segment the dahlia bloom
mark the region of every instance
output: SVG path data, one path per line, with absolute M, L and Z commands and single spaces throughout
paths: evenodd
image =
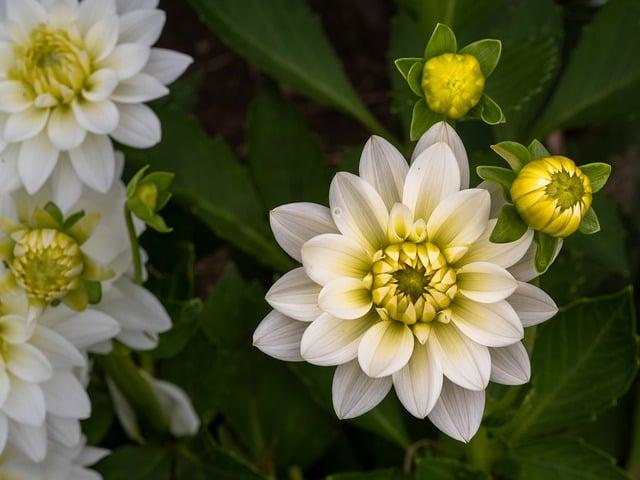
M 418 144 L 410 166 L 393 146 L 379 137 L 371 137 L 362 153 L 359 176 L 339 172 L 332 181 L 329 197 L 330 208 L 308 203 L 289 204 L 271 211 L 271 227 L 280 246 L 303 265 L 287 273 L 275 283 L 265 297 L 273 309 L 254 332 L 254 344 L 268 355 L 285 360 L 337 367 L 333 382 L 333 404 L 339 418 L 357 417 L 376 406 L 393 386 L 404 407 L 417 418 L 428 417 L 442 431 L 459 440 L 468 442 L 478 429 L 484 409 L 485 390 L 490 380 L 509 385 L 526 383 L 530 376 L 529 358 L 522 342 L 524 328 L 552 317 L 557 310 L 553 301 L 540 289 L 522 281 L 508 269 L 518 264 L 531 247 L 533 232 L 529 231 L 514 243 L 494 244 L 488 240 L 497 220 L 490 218 L 491 198 L 487 189 L 468 189 L 468 168 L 465 150 L 455 131 L 443 122 L 431 128 Z
M 158 0 L 132 2 L 127 0 L 68 0 L 64 1 L 34 0 L 2 0 L 6 15 L 0 27 L 0 137 L 3 160 L 0 169 L 0 188 L 7 191 L 22 184 L 30 194 L 37 192 L 56 169 L 64 185 L 74 185 L 80 182 L 97 191 L 107 192 L 117 177 L 115 155 L 111 140 L 137 148 L 147 148 L 159 142 L 162 128 L 157 117 L 145 103 L 168 94 L 167 86 L 182 74 L 191 62 L 191 57 L 151 46 L 157 42 L 165 22 L 165 13 L 157 9 Z

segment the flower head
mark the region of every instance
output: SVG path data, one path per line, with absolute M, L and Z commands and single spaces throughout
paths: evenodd
M 158 2 L 136 3 L 112 0 L 91 0 L 64 2 L 40 2 L 36 0 L 6 0 L 6 15 L 2 27 L 6 34 L 0 50 L 0 110 L 3 120 L 0 138 L 7 146 L 2 153 L 10 171 L 0 183 L 0 189 L 7 190 L 21 184 L 31 193 L 37 192 L 55 169 L 65 178 L 76 176 L 64 183 L 77 182 L 77 178 L 94 190 L 106 192 L 116 178 L 116 162 L 110 137 L 123 144 L 141 148 L 153 146 L 160 140 L 160 125 L 155 115 L 144 103 L 168 94 L 166 86 L 178 77 L 190 63 L 190 57 L 170 51 L 151 47 L 157 40 L 165 21 L 165 14 L 153 6 Z M 62 168 L 57 160 L 64 157 L 71 164 L 72 168 Z
M 523 166 L 512 183 L 510 191 L 512 199 L 516 208 L 526 223 L 536 230 L 543 232 L 554 237 L 567 237 L 578 229 L 592 202 L 592 187 L 589 179 L 571 159 L 561 156 L 552 156 L 532 161 Z
M 374 136 L 366 145 L 361 158 L 359 176 L 339 172 L 330 186 L 330 209 L 312 204 L 294 204 L 276 208 L 271 215 L 271 224 L 278 242 L 303 265 L 282 277 L 267 294 L 267 300 L 275 310 L 266 317 L 254 333 L 254 344 L 270 355 L 287 360 L 305 360 L 318 365 L 338 365 L 333 384 L 334 407 L 341 418 L 355 417 L 374 407 L 393 386 L 405 407 L 418 418 L 428 416 L 438 427 L 456 439 L 468 441 L 478 428 L 484 404 L 484 391 L 490 379 L 505 384 L 525 383 L 529 377 L 529 360 L 521 342 L 524 326 L 545 320 L 555 313 L 553 301 L 536 287 L 519 281 L 508 269 L 518 263 L 530 248 L 533 236 L 531 229 L 514 243 L 494 244 L 488 240 L 497 220 L 490 219 L 491 195 L 484 189 L 459 189 L 467 181 L 466 155 L 454 130 L 444 122 L 436 124 L 420 141 L 411 166 L 387 141 Z M 531 315 L 531 304 L 540 308 Z

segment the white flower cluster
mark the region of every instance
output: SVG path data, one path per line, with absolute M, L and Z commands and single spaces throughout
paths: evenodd
M 101 477 L 87 468 L 108 452 L 86 447 L 79 422 L 92 414 L 86 387 L 90 366 L 89 353 L 108 353 L 114 339 L 135 351 L 155 348 L 159 334 L 171 328 L 171 320 L 159 300 L 132 280 L 132 252 L 124 214 L 127 192 L 120 178 L 125 158 L 114 150 L 112 139 L 124 145 L 145 149 L 159 142 L 161 135 L 160 121 L 145 103 L 167 94 L 167 87 L 192 63 L 189 56 L 155 47 L 166 19 L 155 0 L 0 0 L 0 259 L 0 477 L 16 479 L 87 480 Z M 177 435 L 196 432 L 200 424 L 187 397 L 176 386 L 145 377 L 170 417 L 170 430 Z M 136 422 L 113 381 L 109 383 L 126 430 Z M 135 220 L 135 234 L 143 233 L 144 223 Z

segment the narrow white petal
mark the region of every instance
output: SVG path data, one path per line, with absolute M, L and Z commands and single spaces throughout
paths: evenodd
M 301 353 L 303 358 L 310 363 L 323 366 L 339 365 L 357 358 L 358 346 L 362 337 L 376 319 L 369 315 L 353 320 L 342 320 L 325 313 L 312 322 L 303 335 L 301 342 Z
M 117 8 L 118 13 L 123 13 L 130 12 L 136 10 L 143 10 L 156 9 L 159 3 L 159 0 L 116 0 Z
M 162 134 L 161 125 L 157 116 L 153 110 L 146 105 L 130 104 L 117 104 L 120 116 L 118 127 L 110 134 L 113 139 L 122 144 L 136 148 L 149 148 L 155 146 L 160 142 Z
M 112 133 L 117 128 L 119 121 L 119 113 L 117 108 L 113 102 L 109 100 L 105 100 L 100 102 L 94 102 L 75 99 L 72 103 L 72 108 L 78 122 L 81 126 L 90 132 L 100 135 Z
M 105 100 L 110 97 L 118 85 L 119 77 L 115 71 L 108 69 L 101 69 L 92 73 L 88 79 L 82 92 L 83 96 L 91 102 L 100 102 Z
M 113 380 L 108 376 L 106 379 L 107 386 L 110 393 L 113 404 L 113 406 L 120 424 L 128 437 L 140 443 L 144 442 L 139 426 L 137 417 L 135 412 L 124 395 L 120 391 Z
M 456 271 L 458 292 L 471 300 L 482 303 L 493 303 L 501 301 L 510 296 L 517 289 L 517 282 L 507 270 L 495 264 L 486 262 L 476 262 L 472 263 L 468 263 Z
M 5 0 L 6 10 L 7 19 L 25 28 L 27 31 L 36 25 L 41 22 L 46 22 L 47 17 L 47 13 L 43 6 L 38 2 L 34 0 Z
M 82 33 L 86 34 L 92 26 L 99 22 L 100 20 L 116 14 L 116 7 L 115 0 L 83 0 L 80 4 L 78 12 L 77 23 Z
M 120 32 L 119 43 L 135 43 L 150 46 L 156 43 L 160 36 L 166 20 L 166 14 L 160 10 L 155 10 L 146 9 L 142 10 L 134 10 L 121 15 L 120 20 Z
M 72 109 L 66 105 L 58 105 L 52 112 L 48 124 L 48 136 L 54 146 L 63 151 L 71 150 L 82 144 L 86 137 L 87 132 L 85 128 L 80 126 Z
M 80 419 L 85 419 L 89 417 L 91 412 L 91 406 L 89 398 L 84 388 L 75 376 L 70 371 L 58 370 L 50 380 L 42 385 L 42 389 L 46 403 L 47 411 L 62 417 Z
M 435 324 L 429 336 L 427 346 L 432 349 L 446 377 L 462 387 L 474 390 L 483 390 L 488 384 L 490 376 L 491 366 L 490 354 L 487 347 L 476 343 L 458 330 L 454 324 Z
M 145 372 L 140 373 L 146 378 L 157 398 L 170 420 L 170 424 L 169 429 L 174 436 L 194 435 L 199 429 L 200 425 L 200 421 L 189 398 L 183 390 L 176 385 L 168 382 L 153 378 Z
M 315 236 L 326 233 L 334 233 L 338 231 L 331 217 L 329 209 L 323 206 L 311 203 L 292 203 L 275 208 L 270 213 L 270 224 L 275 238 L 279 245 L 294 259 L 301 261 L 300 251 L 303 244 Z
M 447 144 L 440 142 L 431 146 L 420 154 L 411 165 L 405 181 L 402 199 L 402 203 L 408 206 L 413 211 L 415 220 L 422 219 L 427 221 L 436 207 L 447 197 L 460 190 L 460 171 L 453 153 Z
M 85 46 L 87 51 L 95 62 L 99 62 L 112 53 L 118 41 L 119 23 L 119 18 L 115 15 L 102 18 L 89 29 L 85 38 Z
M 47 454 L 47 432 L 46 425 L 33 426 L 16 421 L 9 420 L 9 427 L 10 434 L 9 439 L 9 443 L 15 447 L 26 456 L 34 462 L 42 462 L 45 458 Z M 42 474 L 41 470 L 34 468 L 31 470 L 32 465 L 25 464 L 25 476 L 20 478 L 29 478 L 27 479 L 37 478 Z
M 436 427 L 451 437 L 462 442 L 469 442 L 479 428 L 483 414 L 485 402 L 485 392 L 468 390 L 460 387 L 451 382 L 445 380 L 440 398 L 429 415 L 429 418 Z
M 2 406 L 6 400 L 9 394 L 11 387 L 11 380 L 5 368 L 0 368 L 0 406 Z
M 19 142 L 30 139 L 42 132 L 46 124 L 49 117 L 49 109 L 44 109 L 32 107 L 21 112 L 10 115 L 5 125 L 3 139 L 7 142 Z
M 493 182 L 483 181 L 477 187 L 488 191 L 491 197 L 491 202 L 490 219 L 497 219 L 499 215 L 501 209 L 505 204 L 506 202 L 502 188 L 502 187 Z
M 131 78 L 121 81 L 111 95 L 111 99 L 116 102 L 131 104 L 142 103 L 148 102 L 162 97 L 168 94 L 169 90 L 161 82 L 150 75 L 143 73 L 139 73 Z
M 118 323 L 111 317 L 101 312 L 92 309 L 88 309 L 58 324 L 54 330 L 79 349 L 88 348 L 96 344 L 115 337 L 119 333 L 120 329 Z
M 15 191 L 23 185 L 18 172 L 18 161 L 21 144 L 13 144 L 0 151 L 0 192 L 3 193 Z
M 32 426 L 38 426 L 42 425 L 45 419 L 46 411 L 44 396 L 40 387 L 32 383 L 26 382 L 10 375 L 11 388 L 7 398 L 2 406 L 2 410 L 13 420 L 17 422 Z
M 0 414 L 0 451 L 4 451 L 7 443 L 9 426 L 7 416 Z
M 34 346 L 28 343 L 11 345 L 7 347 L 6 356 L 6 366 L 9 371 L 18 378 L 27 382 L 35 383 L 42 382 L 50 378 L 52 374 L 52 367 L 49 361 L 42 352 L 41 352 Z
M 434 353 L 429 350 L 427 346 L 416 342 L 411 358 L 405 367 L 393 374 L 393 383 L 397 396 L 408 411 L 417 418 L 425 418 L 432 409 L 440 396 L 443 380 L 443 373 Z
M 302 246 L 302 262 L 308 276 L 320 285 L 324 285 L 333 280 L 344 277 L 349 277 L 357 279 L 362 279 L 370 272 L 372 263 L 371 256 L 360 245 L 357 241 L 347 236 L 336 234 L 325 234 L 314 237 Z
M 418 141 L 412 155 L 412 162 L 423 152 L 433 145 L 439 142 L 444 142 L 449 146 L 453 153 L 458 164 L 460 172 L 460 188 L 465 189 L 469 188 L 469 181 L 470 177 L 469 164 L 466 150 L 462 141 L 455 130 L 446 121 L 442 121 L 435 124 L 424 133 Z
M 505 301 L 487 304 L 459 297 L 456 297 L 451 309 L 452 313 L 452 320 L 461 332 L 477 343 L 485 346 L 498 347 L 509 345 L 519 341 L 523 338 L 524 332 L 521 322 L 515 310 Z
M 523 257 L 516 263 L 509 268 L 510 273 L 518 280 L 524 282 L 528 282 L 536 278 L 540 275 L 535 266 L 535 257 L 537 246 L 535 242 L 532 242 L 529 248 Z M 556 249 L 552 257 L 551 264 L 556 259 L 561 250 L 563 244 L 563 240 L 559 239 Z
M 339 278 L 326 284 L 322 289 L 319 295 L 318 300 L 319 305 L 322 310 L 342 319 L 355 319 L 363 316 L 368 313 L 372 306 L 371 291 L 365 287 L 362 281 L 352 278 Z
M 525 348 L 521 342 L 516 343 L 505 347 L 493 348 L 489 348 L 492 362 L 491 381 L 506 385 L 520 385 L 528 382 L 531 374 L 531 367 L 529 357 Z
M 83 191 L 83 184 L 73 168 L 69 157 L 67 153 L 62 153 L 51 176 L 50 184 L 51 188 L 52 201 L 61 209 L 63 213 L 69 213 L 69 209 L 76 204 Z
M 311 280 L 305 272 L 304 268 L 300 267 L 289 272 L 282 276 L 271 288 L 266 295 L 266 300 L 272 307 L 285 315 L 297 320 L 310 322 L 316 319 L 323 312 L 318 305 L 318 296 L 322 287 Z
M 17 113 L 26 110 L 32 106 L 34 101 L 32 94 L 22 82 L 18 81 L 0 81 L 0 111 L 10 113 Z
M 69 151 L 69 156 L 74 169 L 82 181 L 91 188 L 99 192 L 104 193 L 109 190 L 115 179 L 115 171 L 116 163 L 115 156 L 112 144 L 109 138 L 103 135 L 96 135 L 88 134 L 84 142 L 78 147 Z
M 506 243 L 494 243 L 489 240 L 498 219 L 490 219 L 482 235 L 472 244 L 467 252 L 459 261 L 457 265 L 463 265 L 474 262 L 490 262 L 505 268 L 511 267 L 522 259 L 532 244 L 534 234 L 533 230 L 528 229 L 522 237 L 515 241 Z
M 552 298 L 541 289 L 533 285 L 520 281 L 514 294 L 507 299 L 516 312 L 524 327 L 527 327 L 539 324 L 551 318 L 558 312 L 558 308 Z
M 77 446 L 81 441 L 82 436 L 81 433 L 80 423 L 77 419 L 71 418 L 60 417 L 49 412 L 47 415 L 47 430 L 52 439 L 70 448 Z
M 308 323 L 289 318 L 274 310 L 267 315 L 258 326 L 255 331 L 253 337 L 253 345 L 268 355 L 281 360 L 290 361 L 303 361 L 300 351 L 300 344 L 304 331 L 308 327 Z
M 39 135 L 21 144 L 17 167 L 21 180 L 29 194 L 33 194 L 41 188 L 51 174 L 57 162 L 59 155 L 59 150 L 51 143 L 45 131 Z
M 390 210 L 394 204 L 401 201 L 405 178 L 409 169 L 407 162 L 402 155 L 393 145 L 383 138 L 374 135 L 369 139 L 365 145 L 360 159 L 359 170 L 360 177 L 372 185 L 382 198 L 388 210 Z
M 141 72 L 147 63 L 151 53 L 149 47 L 143 45 L 131 43 L 121 44 L 116 46 L 111 54 L 96 66 L 96 68 L 113 70 L 117 73 L 120 80 L 128 79 Z
M 148 62 L 144 68 L 144 72 L 155 77 L 165 85 L 169 85 L 182 75 L 185 71 L 193 62 L 193 58 L 182 53 L 160 48 L 152 48 L 150 57 Z
M 343 234 L 356 240 L 369 249 L 372 253 L 385 245 L 388 219 L 388 212 L 384 202 L 380 196 L 372 186 L 359 177 L 345 172 L 339 172 L 334 178 L 331 184 L 329 196 L 332 217 L 337 227 Z
M 87 365 L 84 356 L 69 341 L 59 334 L 49 328 L 39 324 L 30 340 L 30 342 L 34 345 L 45 355 L 56 368 L 62 368 L 81 367 Z
M 361 371 L 358 361 L 354 360 L 348 363 L 338 366 L 334 374 L 332 388 L 332 399 L 335 412 L 340 419 L 347 419 L 359 416 L 371 410 L 383 400 L 391 388 L 392 384 L 391 377 L 381 378 L 371 378 Z
M 399 322 L 393 321 L 381 321 L 374 325 L 366 332 L 359 345 L 358 352 L 358 360 L 361 368 L 367 375 L 378 378 L 390 375 L 403 368 L 411 357 L 414 346 L 414 339 L 413 334 L 407 326 Z

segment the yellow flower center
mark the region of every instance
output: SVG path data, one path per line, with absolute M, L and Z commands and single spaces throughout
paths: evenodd
M 36 96 L 50 96 L 57 101 L 67 103 L 71 101 L 80 93 L 91 70 L 91 61 L 81 38 L 65 30 L 52 28 L 42 24 L 30 32 L 28 43 L 24 46 L 16 46 L 15 51 L 15 64 L 8 74 L 10 79 L 22 81 L 33 89 Z
M 430 322 L 436 319 L 446 322 L 450 321 L 447 310 L 457 291 L 455 270 L 449 266 L 439 248 L 434 244 L 427 242 L 418 243 L 404 242 L 397 244 L 392 244 L 375 254 L 372 269 L 372 297 L 377 311 L 382 319 L 399 321 L 408 325 L 413 325 L 420 322 Z
M 485 79 L 476 58 L 470 55 L 464 55 L 447 53 L 430 59 L 425 63 L 422 81 L 422 88 L 427 102 L 431 110 L 445 115 L 450 118 L 454 119 L 463 118 L 480 100 L 485 83 Z
M 584 216 L 592 205 L 592 191 L 591 184 L 588 178 L 575 164 L 572 160 L 562 156 L 551 156 L 527 163 L 519 172 L 511 187 L 511 197 L 518 211 L 524 220 L 534 229 L 556 237 L 566 237 L 577 230 Z
M 11 236 L 16 241 L 13 253 L 14 257 L 10 265 L 11 270 L 17 282 L 27 293 L 29 297 L 46 302 L 62 298 L 69 292 L 78 288 L 80 283 L 80 277 L 83 271 L 83 257 L 78 243 L 72 238 L 66 234 L 53 229 L 20 230 Z

